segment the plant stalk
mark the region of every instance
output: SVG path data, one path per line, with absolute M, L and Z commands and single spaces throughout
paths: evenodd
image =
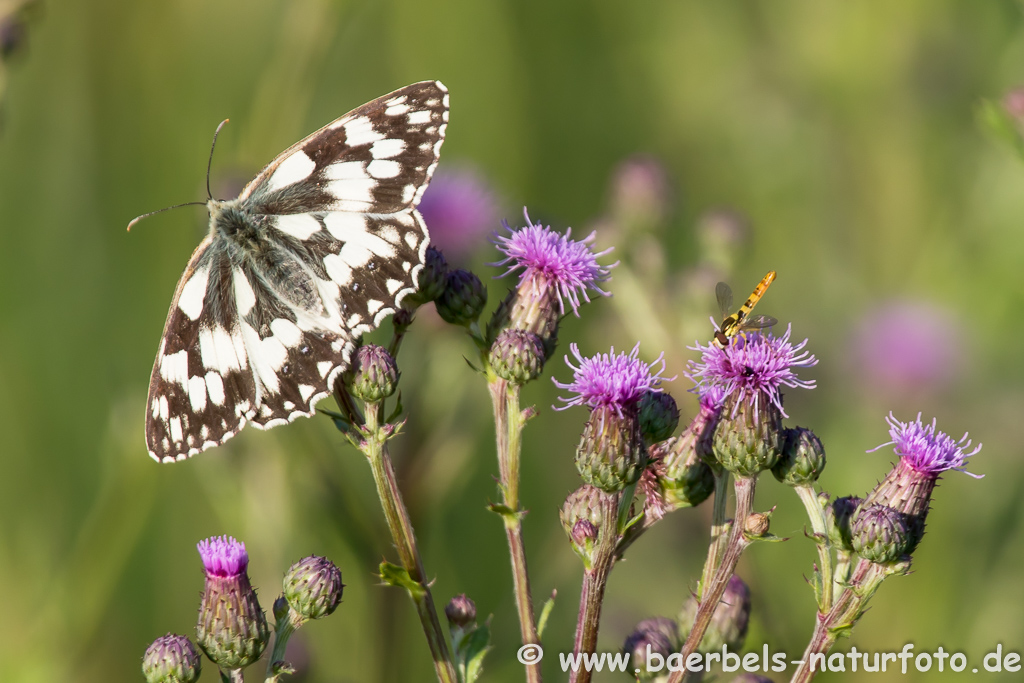
M 619 541 L 618 530 L 618 521 L 620 494 L 601 492 L 601 524 L 591 566 L 585 569 L 582 582 L 578 620 L 573 653 L 577 656 L 596 653 L 597 643 L 603 599 L 609 574 L 615 562 L 616 550 Z M 586 667 L 581 665 L 578 670 L 570 672 L 570 683 L 589 683 L 591 679 L 591 671 Z
M 681 651 L 683 668 L 671 674 L 667 683 L 680 683 L 686 673 L 685 664 L 687 657 L 698 649 L 742 553 L 751 542 L 745 535 L 745 521 L 752 511 L 756 479 L 745 477 L 736 477 L 735 482 L 736 505 L 734 518 L 728 536 L 728 540 L 720 563 L 714 572 L 711 581 L 702 588 L 702 594 L 692 628 Z M 708 557 L 713 552 L 714 540 L 712 542 Z
M 822 506 L 818 496 L 810 486 L 800 486 L 795 489 L 807 512 L 813 532 L 819 558 L 819 567 L 818 574 L 820 586 L 819 601 L 819 612 L 823 614 L 828 612 L 832 608 L 833 592 L 833 569 L 831 547 Z
M 539 643 L 529 580 L 525 547 L 522 535 L 522 518 L 524 513 L 519 508 L 519 472 L 522 444 L 521 436 L 524 425 L 524 417 L 519 405 L 519 387 L 491 374 L 488 384 L 492 401 L 496 433 L 496 444 L 503 511 L 500 513 L 504 522 L 509 549 L 513 579 L 513 586 L 523 645 Z M 542 683 L 540 660 L 525 665 L 527 683 Z
M 698 592 L 698 600 L 704 594 L 705 588 L 711 581 L 725 551 L 729 536 L 729 523 L 727 516 L 728 487 L 731 475 L 728 471 L 718 468 L 714 475 L 715 481 L 713 511 L 709 548 Z
M 430 649 L 438 679 L 442 683 L 457 683 L 453 661 L 434 606 L 411 522 L 400 492 L 387 446 L 387 436 L 380 422 L 381 403 L 366 404 L 366 417 L 364 451 L 368 458 L 389 529 L 403 567 L 411 579 L 419 586 L 419 590 L 409 592 L 418 613 Z

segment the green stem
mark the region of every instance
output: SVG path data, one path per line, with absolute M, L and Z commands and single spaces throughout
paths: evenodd
M 285 655 L 288 641 L 292 634 L 304 623 L 298 615 L 289 608 L 286 616 L 282 619 L 277 620 L 274 627 L 275 633 L 273 650 L 267 662 L 265 683 L 277 683 L 281 674 L 274 674 L 274 663 L 285 661 Z
M 708 553 L 702 575 L 702 579 L 698 591 L 698 599 L 704 594 L 705 588 L 710 582 L 719 566 L 728 541 L 729 522 L 727 516 L 728 487 L 731 476 L 728 471 L 720 469 L 715 472 L 715 483 L 712 521 Z
M 815 629 L 802 658 L 802 662 L 791 679 L 791 683 L 807 683 L 822 669 L 821 658 L 828 653 L 842 634 L 854 625 L 863 613 L 866 604 L 874 594 L 890 570 L 862 559 L 858 563 L 854 569 L 849 586 L 838 596 L 836 603 L 828 613 L 816 615 Z
M 745 477 L 736 477 L 735 488 L 736 501 L 735 516 L 730 529 L 726 546 L 720 562 L 711 579 L 702 589 L 702 593 L 693 625 L 681 652 L 682 667 L 679 671 L 673 672 L 668 679 L 668 683 L 680 683 L 686 673 L 685 664 L 687 657 L 698 649 L 742 553 L 751 542 L 745 535 L 745 523 L 753 508 L 753 500 L 757 479 Z
M 523 645 L 539 644 L 530 587 L 525 548 L 522 535 L 522 513 L 519 508 L 519 469 L 522 444 L 521 437 L 524 424 L 523 414 L 519 406 L 519 387 L 493 375 L 488 378 L 494 414 L 501 495 L 504 509 L 502 513 L 510 555 L 513 578 L 513 586 Z M 540 683 L 542 679 L 539 661 L 525 665 L 527 683 Z
M 833 592 L 833 572 L 831 546 L 821 502 L 812 487 L 807 486 L 795 487 L 797 493 L 807 512 L 813 532 L 819 558 L 819 563 L 818 579 L 820 592 L 818 596 L 820 613 L 826 613 L 832 608 Z
M 387 446 L 387 435 L 380 422 L 381 404 L 366 404 L 366 422 L 364 434 L 363 449 L 369 461 L 387 523 L 403 566 L 412 581 L 418 584 L 418 589 L 409 591 L 420 619 L 432 656 L 438 680 L 442 683 L 458 683 L 451 655 L 440 625 L 426 578 L 411 522 L 400 492 Z
M 598 541 L 590 567 L 585 569 L 581 589 L 580 605 L 574 647 L 574 655 L 594 654 L 596 650 L 603 600 L 608 577 L 614 564 L 618 540 L 618 520 L 620 504 L 620 494 L 602 492 L 600 496 L 601 506 L 601 525 L 598 531 Z M 570 673 L 570 683 L 588 683 L 591 679 L 591 672 L 586 666 Z

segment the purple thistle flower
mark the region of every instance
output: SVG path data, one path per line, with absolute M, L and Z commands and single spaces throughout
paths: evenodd
M 440 170 L 435 174 L 418 207 L 430 232 L 431 242 L 447 254 L 458 259 L 473 251 L 478 244 L 477 240 L 490 231 L 499 214 L 495 194 L 489 185 L 480 174 L 469 168 L 452 170 Z
M 555 410 L 565 409 L 577 405 L 586 405 L 591 408 L 606 407 L 614 409 L 618 415 L 622 416 L 624 408 L 634 409 L 648 391 L 660 391 L 659 384 L 665 379 L 660 374 L 665 371 L 664 353 L 649 365 L 638 358 L 639 342 L 629 354 L 622 353 L 616 354 L 613 347 L 609 353 L 596 355 L 590 358 L 582 357 L 576 344 L 572 343 L 569 348 L 580 365 L 574 366 L 566 355 L 565 362 L 574 372 L 573 382 L 563 383 L 551 378 L 558 388 L 573 391 L 576 395 L 568 398 L 558 397 L 567 404 Z
M 225 535 L 218 537 L 212 537 L 199 542 L 197 546 L 200 555 L 207 575 L 213 577 L 237 577 L 246 571 L 249 559 L 244 544 L 229 536 Z
M 723 349 L 712 343 L 688 348 L 702 352 L 701 362 L 689 361 L 687 376 L 698 386 L 694 387 L 702 398 L 706 393 L 711 401 L 715 398 L 714 387 L 720 387 L 724 398 L 737 394 L 734 409 L 742 402 L 751 401 L 756 409 L 762 394 L 787 418 L 782 406 L 780 387 L 813 389 L 816 381 L 799 379 L 793 369 L 799 367 L 811 367 L 817 364 L 817 359 L 805 349 L 808 339 L 796 345 L 790 343 L 791 325 L 783 335 L 777 337 L 770 333 L 747 333 L 745 337 L 739 337 Z
M 595 253 L 590 247 L 595 238 L 595 232 L 579 242 L 571 239 L 571 227 L 564 235 L 540 224 L 532 224 L 525 208 L 524 213 L 527 224 L 524 228 L 513 230 L 506 221 L 502 221 L 503 227 L 510 233 L 507 237 L 496 233 L 494 242 L 505 258 L 489 265 L 509 267 L 501 277 L 522 269 L 519 285 L 522 289 L 526 283 L 533 281 L 534 287 L 539 289 L 552 288 L 557 293 L 561 314 L 565 313 L 564 300 L 568 299 L 577 317 L 581 295 L 584 301 L 589 302 L 588 289 L 605 296 L 610 295 L 597 285 L 609 279 L 609 268 L 616 266 L 617 262 L 605 267 L 597 264 L 597 258 L 609 253 L 612 249 Z
M 982 444 L 967 452 L 972 443 L 966 432 L 959 441 L 936 429 L 936 419 L 929 425 L 922 424 L 920 412 L 915 421 L 901 422 L 891 414 L 886 418 L 890 428 L 891 440 L 867 452 L 873 452 L 889 445 L 895 445 L 894 450 L 901 460 L 917 472 L 930 477 L 935 477 L 950 469 L 962 472 L 976 478 L 982 478 L 984 475 L 975 475 L 966 471 L 967 460 L 981 450 Z

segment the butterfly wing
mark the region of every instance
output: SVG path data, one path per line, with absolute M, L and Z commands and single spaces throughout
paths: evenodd
M 211 247 L 212 239 L 208 236 L 195 251 L 176 289 L 166 321 L 163 336 L 151 376 L 147 406 L 146 435 L 150 456 L 161 462 L 180 460 L 225 441 L 239 431 L 248 419 L 252 417 L 257 403 L 255 384 L 241 332 L 236 305 L 227 299 L 231 293 L 225 278 L 230 276 L 230 268 L 221 254 Z
M 248 421 L 266 429 L 312 413 L 314 403 L 329 393 L 338 374 L 347 367 L 358 336 L 378 326 L 415 287 L 429 241 L 425 225 L 415 208 L 436 165 L 448 118 L 448 92 L 439 82 L 423 82 L 406 87 L 359 107 L 287 149 L 268 165 L 231 204 L 256 237 L 259 249 L 247 249 L 241 259 L 234 244 L 216 230 L 194 255 L 174 297 L 151 382 L 147 434 L 151 455 L 158 460 L 182 459 L 231 437 Z M 222 404 L 214 402 L 211 387 L 207 386 L 207 402 L 199 399 L 199 377 L 207 381 L 211 374 L 221 374 L 226 387 Z M 210 349 L 230 348 L 235 353 L 204 353 L 203 339 Z

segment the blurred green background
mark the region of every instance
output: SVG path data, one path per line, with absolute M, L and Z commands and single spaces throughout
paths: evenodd
M 345 602 L 334 616 L 300 631 L 294 658 L 310 681 L 428 681 L 433 675 L 420 627 L 405 594 L 377 585 L 376 564 L 394 557 L 366 465 L 323 417 L 266 432 L 247 430 L 227 445 L 182 464 L 158 466 L 145 453 L 142 416 L 149 373 L 174 285 L 207 226 L 202 207 L 178 209 L 123 231 L 132 216 L 203 196 L 208 144 L 217 122 L 230 116 L 213 161 L 214 195 L 227 196 L 290 143 L 360 103 L 417 80 L 440 78 L 451 90 L 452 113 L 439 174 L 468 168 L 491 187 L 496 216 L 453 261 L 481 273 L 495 302 L 507 291 L 486 238 L 502 216 L 521 226 L 521 211 L 581 235 L 598 226 L 597 247 L 616 247 L 611 299 L 599 299 L 565 322 L 560 343 L 578 342 L 584 354 L 641 344 L 648 360 L 664 349 L 685 420 L 696 410 L 683 374 L 693 341 L 709 339 L 715 280 L 726 279 L 741 297 L 771 268 L 780 275 L 759 309 L 789 323 L 821 363 L 803 374 L 820 386 L 786 396 L 790 423 L 815 428 L 829 451 L 821 486 L 836 495 L 867 492 L 889 469 L 892 452 L 863 453 L 888 439 L 884 415 L 937 417 L 941 429 L 986 443 L 970 467 L 982 481 L 953 473 L 942 481 L 911 576 L 886 582 L 852 638 L 860 650 L 962 650 L 975 666 L 991 648 L 1024 649 L 1024 583 L 1020 582 L 1024 420 L 1024 275 L 1024 164 L 977 122 L 978 103 L 1024 83 L 1024 15 L 1020 2 L 905 1 L 645 2 L 220 0 L 49 2 L 29 13 L 25 32 L 4 43 L 0 181 L 3 263 L 0 280 L 0 679 L 20 682 L 141 680 L 139 660 L 149 642 L 168 631 L 191 634 L 203 579 L 195 542 L 225 532 L 245 541 L 264 607 L 270 608 L 288 564 L 311 553 L 329 555 L 345 573 Z M 495 647 L 486 664 L 485 681 L 522 681 L 507 555 L 500 523 L 484 506 L 495 499 L 495 463 L 486 388 L 461 359 L 474 353 L 466 338 L 424 309 L 400 357 L 410 430 L 394 449 L 437 602 L 466 591 L 492 620 Z M 545 643 L 549 653 L 571 649 L 581 569 L 557 522 L 557 508 L 579 481 L 571 460 L 585 411 L 552 412 L 556 391 L 546 377 L 525 390 L 524 400 L 541 408 L 526 434 L 522 494 L 535 599 L 559 591 Z M 772 530 L 790 542 L 755 546 L 739 567 L 755 594 L 749 648 L 801 653 L 811 631 L 815 603 L 805 579 L 815 558 L 797 497 L 769 477 L 758 490 L 759 509 L 778 504 Z M 696 583 L 706 548 L 708 506 L 672 514 L 634 547 L 612 575 L 603 618 L 600 649 L 616 651 L 639 618 L 673 614 Z M 871 673 L 822 675 L 822 680 L 872 681 Z M 564 680 L 552 653 L 545 661 L 547 679 Z M 557 359 L 546 372 L 566 382 L 569 370 Z M 900 678 L 911 682 L 946 678 L 934 671 Z

